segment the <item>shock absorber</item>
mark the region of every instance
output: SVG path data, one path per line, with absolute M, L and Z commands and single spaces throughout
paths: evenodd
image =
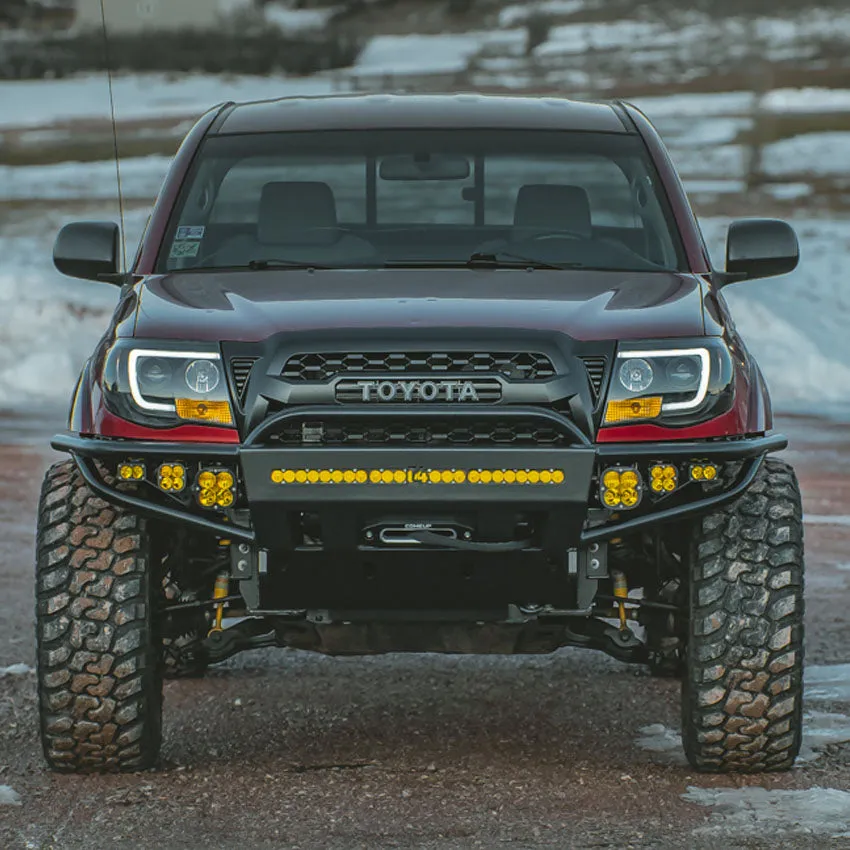
M 628 587 L 625 574 L 621 571 L 613 570 L 611 573 L 614 597 L 620 600 L 628 599 Z M 620 628 L 622 632 L 628 630 L 626 609 L 624 601 L 619 601 L 618 605 Z
M 229 572 L 223 571 L 217 575 L 214 586 L 213 595 L 213 600 L 222 600 L 228 597 L 229 591 L 229 583 L 230 577 Z M 214 624 L 210 630 L 209 634 L 222 631 L 222 625 L 224 609 L 224 603 L 219 601 L 215 608 L 215 620 Z

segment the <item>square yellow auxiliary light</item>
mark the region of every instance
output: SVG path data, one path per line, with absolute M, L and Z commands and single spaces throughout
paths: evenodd
M 179 463 L 163 463 L 157 470 L 157 485 L 160 490 L 164 492 L 182 492 L 185 488 L 185 483 L 186 469 L 184 465 Z
M 650 467 L 650 489 L 657 494 L 672 493 L 678 486 L 678 471 L 676 467 L 670 464 L 658 464 Z
M 229 508 L 234 504 L 236 496 L 236 480 L 232 471 L 222 468 L 212 468 L 210 469 L 201 469 L 196 477 L 195 486 L 196 499 L 202 507 L 213 508 Z
M 718 466 L 708 463 L 699 463 L 697 464 L 691 464 L 689 471 L 691 481 L 712 481 L 717 478 L 718 472 Z
M 619 400 L 609 401 L 606 408 L 605 423 L 608 424 L 625 421 L 657 418 L 661 414 L 662 402 L 662 397 L 647 397 L 642 399 Z
M 176 399 L 175 404 L 178 417 L 185 420 L 203 422 L 209 422 L 227 425 L 233 424 L 233 418 L 229 402 L 225 401 L 206 401 L 194 399 Z
M 600 477 L 600 500 L 605 508 L 630 510 L 638 506 L 641 500 L 643 491 L 643 481 L 637 469 L 633 467 L 612 467 L 604 471 Z
M 144 464 L 137 461 L 125 461 L 118 466 L 118 477 L 124 481 L 135 481 L 144 480 L 146 473 L 146 469 Z

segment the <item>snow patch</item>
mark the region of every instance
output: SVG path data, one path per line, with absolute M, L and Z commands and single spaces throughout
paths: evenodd
M 773 143 L 765 148 L 763 155 L 763 169 L 767 175 L 808 174 L 820 176 L 833 176 L 848 175 L 848 151 L 850 151 L 850 132 L 826 132 L 800 135 Z
M 759 787 L 731 788 L 701 788 L 690 786 L 682 799 L 712 809 L 708 823 L 694 832 L 706 834 L 764 835 L 768 829 L 773 836 L 777 833 L 815 835 L 830 838 L 844 838 L 850 836 L 846 826 L 850 820 L 850 792 L 818 787 L 805 790 L 770 790 Z
M 322 29 L 338 10 L 338 7 L 310 8 L 299 9 L 286 6 L 280 3 L 272 3 L 266 5 L 263 12 L 265 20 L 288 33 L 309 31 Z
M 813 525 L 827 525 L 850 526 L 850 516 L 844 515 L 822 515 L 804 514 L 804 522 Z M 850 569 L 850 565 L 841 565 L 838 569 Z
M 10 786 L 6 785 L 0 785 L 0 805 L 22 806 L 22 801 L 20 795 Z
M 828 746 L 846 743 L 850 742 L 850 717 L 843 714 L 813 711 L 807 711 L 804 716 L 804 735 L 801 749 L 797 761 L 798 765 L 808 764 L 819 758 L 822 754 L 822 749 Z
M 804 675 L 805 685 L 805 698 L 809 701 L 850 701 L 850 664 L 838 664 L 836 665 L 810 665 L 806 667 Z
M 641 737 L 637 739 L 636 743 L 639 748 L 662 756 L 665 763 L 679 764 L 685 766 L 687 762 L 682 747 L 682 741 L 680 733 L 661 724 L 653 724 L 639 729 Z
M 16 663 L 6 667 L 0 667 L 0 678 L 8 676 L 15 676 L 26 675 L 34 671 L 33 669 L 24 663 Z

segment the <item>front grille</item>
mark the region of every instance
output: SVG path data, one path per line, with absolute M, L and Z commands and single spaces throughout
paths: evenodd
M 603 356 L 593 357 L 594 356 L 580 357 L 583 362 L 587 371 L 588 377 L 595 396 L 598 398 L 601 392 L 607 364 L 607 358 Z
M 250 374 L 259 357 L 236 357 L 231 359 L 230 364 L 234 387 L 240 404 L 244 402 L 245 393 Z
M 294 355 L 288 359 L 282 372 L 282 377 L 295 381 L 327 381 L 339 375 L 352 374 L 459 374 L 480 373 L 499 374 L 513 381 L 542 381 L 556 376 L 555 368 L 549 357 L 540 353 L 517 352 L 496 353 L 486 352 L 342 352 L 338 353 L 311 353 Z
M 271 442 L 286 446 L 398 446 L 420 447 L 475 446 L 549 447 L 569 444 L 570 438 L 556 427 L 533 421 L 516 421 L 496 422 L 487 420 L 466 422 L 443 420 L 420 422 L 372 422 L 309 422 L 285 425 L 267 439 Z

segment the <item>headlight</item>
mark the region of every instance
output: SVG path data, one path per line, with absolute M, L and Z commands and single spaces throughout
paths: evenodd
M 133 347 L 136 341 L 122 341 L 117 344 L 109 354 L 104 372 L 104 395 L 108 405 L 124 418 L 152 425 L 174 425 L 187 421 L 231 426 L 233 418 L 227 386 L 219 353 L 213 350 L 181 350 L 156 347 Z
M 671 420 L 671 424 L 687 424 L 718 413 L 724 399 L 731 399 L 732 362 L 728 350 L 721 339 L 706 338 L 691 346 L 678 341 L 627 344 L 619 351 L 607 401 L 604 424 L 653 419 Z

